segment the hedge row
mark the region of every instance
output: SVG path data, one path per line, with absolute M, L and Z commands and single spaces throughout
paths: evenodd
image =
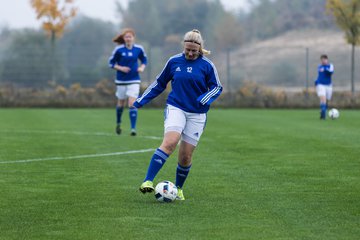
M 114 84 L 108 80 L 102 80 L 93 87 L 84 88 L 80 84 L 76 84 L 66 87 L 59 85 L 42 89 L 28 88 L 21 88 L 10 85 L 0 86 L 0 107 L 57 107 L 61 108 L 88 107 L 113 107 L 116 103 Z M 314 91 L 289 92 L 285 91 L 273 90 L 265 86 L 250 82 L 243 84 L 241 88 L 233 92 L 224 92 L 214 104 L 215 107 L 230 108 L 313 108 L 318 107 L 319 101 Z M 360 108 L 360 94 L 358 93 L 353 96 L 350 92 L 334 92 L 330 106 L 341 108 Z M 163 107 L 165 102 L 166 96 L 170 89 L 167 89 L 162 95 L 152 101 L 148 106 L 155 107 Z M 143 92 L 145 87 L 141 87 Z

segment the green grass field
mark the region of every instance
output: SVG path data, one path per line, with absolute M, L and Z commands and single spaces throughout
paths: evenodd
M 341 111 L 341 118 L 337 120 L 318 121 L 318 110 L 213 110 L 209 112 L 207 127 L 194 156 L 193 166 L 184 189 L 186 201 L 167 204 L 157 203 L 153 195 L 143 195 L 137 190 L 145 174 L 152 151 L 160 145 L 163 129 L 163 110 L 141 110 L 139 114 L 138 137 L 129 137 L 127 111 L 124 116 L 123 135 L 117 137 L 114 133 L 114 110 L 84 109 L 55 110 L 47 109 L 0 109 L 0 239 L 318 239 L 360 239 L 360 111 Z M 177 155 L 173 153 L 155 181 L 167 180 L 174 181 Z M 128 152 L 143 150 L 146 152 Z

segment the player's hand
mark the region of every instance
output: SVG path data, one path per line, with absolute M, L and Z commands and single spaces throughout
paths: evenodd
M 144 66 L 141 66 L 136 70 L 140 73 L 144 72 L 145 68 Z
M 115 69 L 124 73 L 127 73 L 131 71 L 131 69 L 129 67 L 125 66 L 115 65 L 114 69 L 115 67 Z
M 122 66 L 122 70 L 121 71 L 125 73 L 129 73 L 131 70 L 132 69 L 126 66 Z
M 324 72 L 324 68 L 322 68 L 324 67 L 320 68 L 320 72 Z

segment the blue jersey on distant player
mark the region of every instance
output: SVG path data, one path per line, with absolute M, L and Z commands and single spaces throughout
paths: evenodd
M 332 75 L 334 72 L 334 68 L 333 64 L 329 64 L 327 65 L 319 65 L 318 68 L 318 77 L 316 81 L 315 80 L 315 85 L 321 84 L 324 85 L 331 85 L 332 83 Z
M 130 68 L 130 72 L 126 73 L 119 71 L 117 71 L 115 82 L 118 85 L 126 85 L 136 83 L 140 83 L 140 77 L 138 71 L 138 60 L 140 60 L 142 64 L 147 64 L 147 58 L 144 50 L 141 45 L 134 44 L 132 48 L 133 49 L 129 49 L 123 44 L 116 47 L 113 52 L 109 60 L 109 66 L 114 69 L 115 64 L 122 66 L 126 66 Z
M 165 90 L 168 82 L 171 81 L 172 90 L 169 95 L 167 100 L 167 104 L 174 106 L 190 113 L 206 113 L 209 109 L 211 103 L 219 96 L 222 91 L 222 86 L 219 80 L 217 71 L 213 63 L 205 57 L 201 55 L 195 60 L 187 60 L 184 53 L 173 56 L 169 59 L 161 73 L 157 77 L 156 81 L 151 84 L 140 98 L 139 97 L 133 105 L 138 108 L 146 104 Z

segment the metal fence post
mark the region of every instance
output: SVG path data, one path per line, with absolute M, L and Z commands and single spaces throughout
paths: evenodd
M 148 61 L 147 68 L 147 80 L 149 84 L 150 84 L 152 80 L 151 78 L 152 76 L 151 77 L 152 72 L 152 68 L 151 68 L 152 66 L 151 61 L 152 63 L 151 55 L 152 57 L 151 52 L 151 46 L 149 43 L 147 58 L 147 63 Z
M 230 63 L 230 48 L 227 48 L 226 55 L 226 62 L 227 78 L 227 87 L 230 94 L 231 90 L 231 88 L 230 84 L 231 78 L 230 74 L 231 76 Z
M 309 49 L 310 48 L 306 47 L 306 95 L 308 98 L 309 84 Z

